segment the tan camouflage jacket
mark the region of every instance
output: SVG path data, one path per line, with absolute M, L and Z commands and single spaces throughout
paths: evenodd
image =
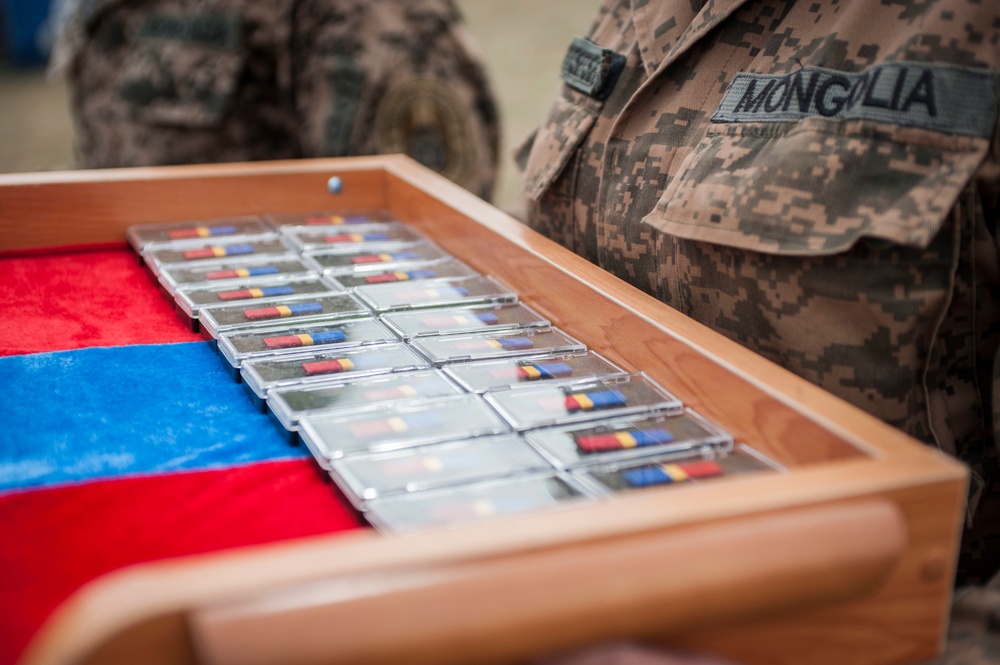
M 974 519 L 966 539 L 959 582 L 985 580 L 1000 563 L 1000 489 L 995 438 L 1000 410 L 1000 251 L 997 240 L 1000 158 L 997 123 L 1000 82 L 1000 2 L 965 0 L 660 0 L 604 0 L 588 36 L 573 41 L 562 67 L 563 89 L 542 125 L 521 151 L 531 226 L 680 311 L 916 437 L 966 461 L 973 471 L 970 507 Z
M 405 153 L 487 199 L 491 196 L 497 163 L 498 122 L 493 98 L 478 51 L 450 0 L 81 0 L 61 33 L 53 61 L 68 77 L 80 165 L 89 168 L 372 154 Z

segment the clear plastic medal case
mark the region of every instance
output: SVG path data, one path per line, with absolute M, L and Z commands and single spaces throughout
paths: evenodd
M 364 502 L 381 496 L 411 492 L 476 482 L 493 478 L 513 477 L 551 468 L 547 461 L 518 435 L 499 435 L 474 439 L 423 445 L 402 450 L 351 455 L 331 461 L 331 476 L 355 508 L 363 509 Z
M 279 326 L 266 326 L 243 328 L 221 334 L 218 340 L 218 349 L 236 376 L 243 362 L 251 359 L 317 350 L 327 350 L 386 343 L 399 342 L 398 336 L 374 318 L 367 317 L 356 319 L 338 319 L 302 324 L 286 324 Z
M 432 443 L 508 433 L 510 428 L 477 396 L 468 394 L 412 402 L 377 411 L 365 410 L 348 414 L 310 416 L 300 420 L 300 435 L 321 467 L 330 470 L 332 460 L 357 453 L 395 450 Z
M 679 415 L 647 414 L 606 419 L 563 427 L 532 430 L 526 433 L 526 439 L 557 467 L 565 469 L 589 465 L 597 465 L 667 453 L 688 454 L 702 452 L 720 454 L 733 448 L 732 437 L 692 411 L 686 410 Z
M 367 247 L 371 249 L 377 249 L 393 243 L 412 242 L 425 237 L 408 225 L 398 222 L 350 225 L 349 228 L 334 227 L 286 226 L 281 227 L 281 233 L 292 246 L 303 252 L 324 249 L 347 247 Z
M 203 261 L 188 263 L 161 265 L 158 277 L 161 286 L 168 294 L 173 295 L 180 289 L 194 285 L 238 283 L 249 280 L 267 280 L 282 277 L 291 278 L 309 276 L 318 276 L 319 272 L 294 254 L 255 256 L 218 261 Z
M 427 280 L 415 283 L 398 283 L 367 285 L 355 288 L 354 293 L 371 308 L 379 313 L 422 308 L 456 307 L 466 305 L 491 304 L 505 302 L 514 302 L 518 300 L 517 294 L 493 278 L 486 276 L 473 276 L 464 278 Z
M 486 398 L 516 430 L 520 430 L 574 423 L 608 417 L 650 412 L 680 413 L 683 408 L 680 401 L 641 372 L 625 375 L 576 383 L 526 388 L 484 394 Z
M 516 477 L 421 492 L 376 498 L 367 502 L 365 516 L 371 524 L 381 531 L 404 534 L 425 530 L 449 528 L 530 514 L 591 504 L 597 499 L 593 491 L 567 475 L 550 473 Z
M 175 302 L 178 312 L 186 322 L 196 329 L 196 321 L 201 308 L 212 305 L 246 302 L 258 300 L 344 291 L 338 285 L 320 277 L 306 276 L 265 280 L 249 280 L 221 285 L 217 284 L 202 285 L 180 288 L 175 295 Z
M 286 431 L 293 433 L 298 432 L 300 420 L 307 417 L 349 411 L 358 412 L 363 410 L 397 406 L 410 401 L 462 394 L 462 390 L 437 370 L 417 370 L 338 382 L 334 379 L 316 384 L 295 385 L 271 390 L 268 394 L 267 403 L 271 413 Z
M 656 456 L 625 460 L 601 466 L 578 467 L 571 472 L 574 477 L 603 494 L 610 495 L 625 491 L 656 487 L 687 487 L 720 479 L 728 479 L 751 474 L 785 472 L 782 466 L 745 445 L 738 445 L 732 449 L 707 450 L 700 453 L 668 453 Z
M 449 363 L 462 362 L 531 355 L 583 352 L 587 349 L 584 344 L 555 328 L 526 328 L 526 329 L 502 331 L 486 334 L 427 337 L 411 340 L 411 344 L 436 364 L 443 365 Z
M 443 366 L 442 371 L 470 392 L 497 391 L 536 385 L 543 383 L 566 382 L 627 373 L 625 370 L 596 353 L 589 351 L 570 354 L 558 354 L 450 364 Z
M 364 271 L 355 271 L 344 274 L 329 274 L 329 278 L 345 289 L 349 289 L 367 285 L 406 282 L 418 282 L 433 279 L 455 278 L 476 276 L 478 273 L 457 259 L 449 259 L 410 263 L 393 268 Z
M 406 311 L 384 314 L 381 319 L 405 339 L 452 334 L 469 334 L 483 332 L 529 328 L 550 328 L 550 321 L 523 303 L 502 303 L 495 305 L 484 305 L 472 307 Z
M 404 266 L 412 263 L 439 260 L 453 257 L 428 239 L 418 241 L 390 243 L 374 248 L 367 246 L 350 246 L 304 252 L 303 259 L 317 270 L 324 273 L 345 274 L 357 271 L 375 271 Z
M 165 244 L 153 243 L 146 246 L 142 253 L 142 258 L 153 274 L 158 276 L 162 266 L 169 264 L 191 264 L 202 261 L 217 262 L 234 258 L 268 255 L 284 255 L 292 251 L 288 244 L 275 232 L 262 235 L 174 242 Z
M 395 343 L 352 348 L 308 354 L 293 354 L 247 360 L 241 365 L 241 374 L 244 385 L 254 401 L 263 409 L 269 391 L 276 388 L 348 378 L 352 379 L 361 377 L 430 368 L 429 363 L 405 344 Z
M 336 318 L 355 318 L 371 315 L 368 309 L 348 292 L 329 292 L 320 294 L 282 298 L 271 298 L 229 305 L 214 305 L 202 307 L 199 313 L 199 320 L 204 337 L 214 339 L 228 331 L 253 325 L 287 322 L 297 323 Z
M 237 217 L 155 224 L 135 225 L 126 229 L 126 238 L 131 248 L 140 254 L 146 246 L 156 243 L 163 244 L 202 239 L 228 239 L 236 236 L 259 235 L 271 232 L 272 228 L 262 219 L 256 216 L 241 216 Z
M 265 215 L 264 220 L 274 228 L 302 226 L 307 227 L 330 226 L 353 226 L 396 221 L 392 213 L 385 210 L 374 209 L 370 210 L 356 210 L 340 211 L 336 210 L 296 212 L 288 213 L 270 213 Z

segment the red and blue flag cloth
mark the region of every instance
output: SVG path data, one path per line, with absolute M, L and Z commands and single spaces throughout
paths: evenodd
M 15 664 L 34 634 L 59 605 L 89 581 L 131 564 L 300 538 L 357 528 L 359 523 L 341 505 L 304 448 L 289 445 L 269 417 L 255 409 L 239 384 L 233 381 L 210 346 L 185 326 L 131 251 L 122 246 L 0 256 L 0 388 L 3 392 L 3 418 L 0 443 L 0 665 Z

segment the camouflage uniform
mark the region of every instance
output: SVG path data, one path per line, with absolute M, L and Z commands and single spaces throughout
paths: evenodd
M 487 199 L 492 194 L 497 158 L 498 127 L 493 97 L 475 49 L 451 0 L 129 0 L 83 0 L 67 23 L 55 58 L 68 74 L 80 163 L 87 168 L 393 153 L 403 151 Z
M 948 637 L 944 654 L 935 661 L 935 665 L 979 665 L 1000 663 L 1000 579 L 995 579 L 985 587 L 972 587 L 963 589 L 957 592 L 952 611 Z
M 1000 186 L 1000 136 L 997 131 L 1000 66 L 1000 3 L 975 0 L 807 0 L 604 0 L 586 38 L 574 39 L 562 67 L 563 89 L 540 127 L 519 152 L 529 203 L 529 225 L 678 310 L 902 430 L 967 462 L 973 473 L 967 530 L 958 578 L 959 584 L 989 580 L 1000 563 L 1000 489 L 995 435 L 1000 431 L 1000 250 L 997 227 Z

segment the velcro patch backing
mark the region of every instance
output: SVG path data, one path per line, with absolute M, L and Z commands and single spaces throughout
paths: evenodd
M 561 74 L 565 83 L 574 89 L 598 100 L 604 100 L 609 96 L 625 64 L 626 57 L 609 49 L 603 48 L 584 38 L 577 37 L 573 40 L 562 64 Z

